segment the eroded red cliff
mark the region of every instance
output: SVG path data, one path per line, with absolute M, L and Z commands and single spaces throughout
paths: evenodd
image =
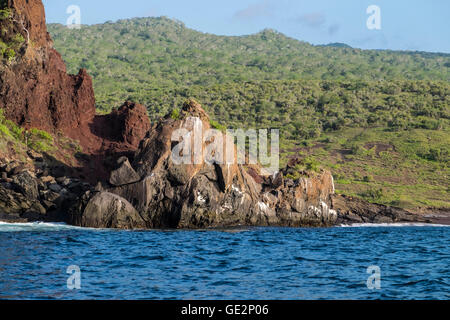
M 77 75 L 68 75 L 63 59 L 55 49 L 46 28 L 44 7 L 41 0 L 5 0 L 4 4 L 10 13 L 8 18 L 0 20 L 0 28 L 7 31 L 1 34 L 3 43 L 12 43 L 13 39 L 23 39 L 21 43 L 14 42 L 14 56 L 0 62 L 0 106 L 4 111 L 5 116 L 26 129 L 37 128 L 54 134 L 58 133 L 78 141 L 85 156 L 84 163 L 79 164 L 86 177 L 93 178 L 105 178 L 107 164 L 102 160 L 115 155 L 132 154 L 150 127 L 145 107 L 128 102 L 110 115 L 101 116 L 96 115 L 94 91 L 91 78 L 85 69 L 81 69 Z

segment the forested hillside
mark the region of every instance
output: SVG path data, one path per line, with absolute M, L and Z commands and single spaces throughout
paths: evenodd
M 450 55 L 412 52 L 398 52 L 354 49 L 343 45 L 315 46 L 289 38 L 272 30 L 266 30 L 254 35 L 238 37 L 227 37 L 201 33 L 187 28 L 182 23 L 164 18 L 142 18 L 82 27 L 82 30 L 71 30 L 61 25 L 50 25 L 49 30 L 53 37 L 56 49 L 61 52 L 70 72 L 75 73 L 82 66 L 93 76 L 98 108 L 100 112 L 116 107 L 127 98 L 147 105 L 152 121 L 179 107 L 187 97 L 195 97 L 214 118 L 213 125 L 219 127 L 280 128 L 284 163 L 288 157 L 299 155 L 305 158 L 304 165 L 315 170 L 319 164 L 332 170 L 335 175 L 338 190 L 372 201 L 412 208 L 423 207 L 449 207 L 450 107 Z

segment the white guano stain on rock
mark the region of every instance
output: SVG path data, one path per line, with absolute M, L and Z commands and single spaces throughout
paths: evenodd
M 197 192 L 197 202 L 201 203 L 199 204 L 204 204 L 206 203 L 206 199 L 202 196 L 200 192 Z

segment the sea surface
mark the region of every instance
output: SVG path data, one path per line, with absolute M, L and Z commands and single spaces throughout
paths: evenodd
M 128 231 L 84 229 L 58 224 L 35 223 L 25 224 L 0 223 L 0 299 L 236 299 L 272 299 L 293 300 L 316 299 L 450 299 L 450 228 L 442 226 L 402 225 L 385 225 L 342 227 L 313 229 L 265 228 L 244 228 L 208 231 Z

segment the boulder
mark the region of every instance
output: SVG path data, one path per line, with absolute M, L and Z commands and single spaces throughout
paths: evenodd
M 43 162 L 44 160 L 43 156 L 35 151 L 31 149 L 27 151 L 28 156 L 32 159 L 37 162 Z
M 106 192 L 102 192 L 95 195 L 88 203 L 82 215 L 81 224 L 83 227 L 102 228 L 111 228 L 130 229 L 145 228 L 146 226 L 145 222 L 134 207 L 125 199 L 117 195 Z
M 54 183 L 50 185 L 49 188 L 52 191 L 56 193 L 60 193 L 62 189 L 62 188 L 59 184 L 55 183 Z
M 111 185 L 115 186 L 119 186 L 128 184 L 136 182 L 140 180 L 140 177 L 135 171 L 132 167 L 130 163 L 127 159 L 120 158 L 119 161 L 120 167 L 117 169 L 111 172 L 110 178 L 109 181 Z
M 39 195 L 38 188 L 38 184 L 36 178 L 27 171 L 23 171 L 25 172 L 20 173 L 17 175 L 13 176 L 12 181 L 14 187 L 16 191 L 22 194 L 28 199 L 37 199 Z
M 6 216 L 7 215 L 16 214 L 16 215 L 20 214 L 23 210 L 22 208 L 28 203 L 27 199 L 23 195 L 16 193 L 12 190 L 4 188 L 5 187 L 0 186 L 0 213 Z
M 59 194 L 54 192 L 50 190 L 46 190 L 46 191 L 41 192 L 41 198 L 45 200 L 50 202 L 54 202 L 61 197 L 60 196 Z
M 51 211 L 57 209 L 57 205 L 52 202 L 46 200 L 42 200 L 41 203 L 43 206 L 47 211 Z
M 0 185 L 0 219 L 13 222 L 25 222 L 30 221 L 45 220 L 46 210 L 40 203 L 38 200 L 26 198 L 23 194 L 10 189 L 6 189 Z
M 66 181 L 68 178 L 65 176 L 60 176 L 62 177 L 57 177 L 56 180 L 57 183 L 62 185 L 64 181 Z
M 57 183 L 56 182 L 55 178 L 51 176 L 42 176 L 40 179 L 43 183 L 48 184 L 48 183 L 53 184 Z

